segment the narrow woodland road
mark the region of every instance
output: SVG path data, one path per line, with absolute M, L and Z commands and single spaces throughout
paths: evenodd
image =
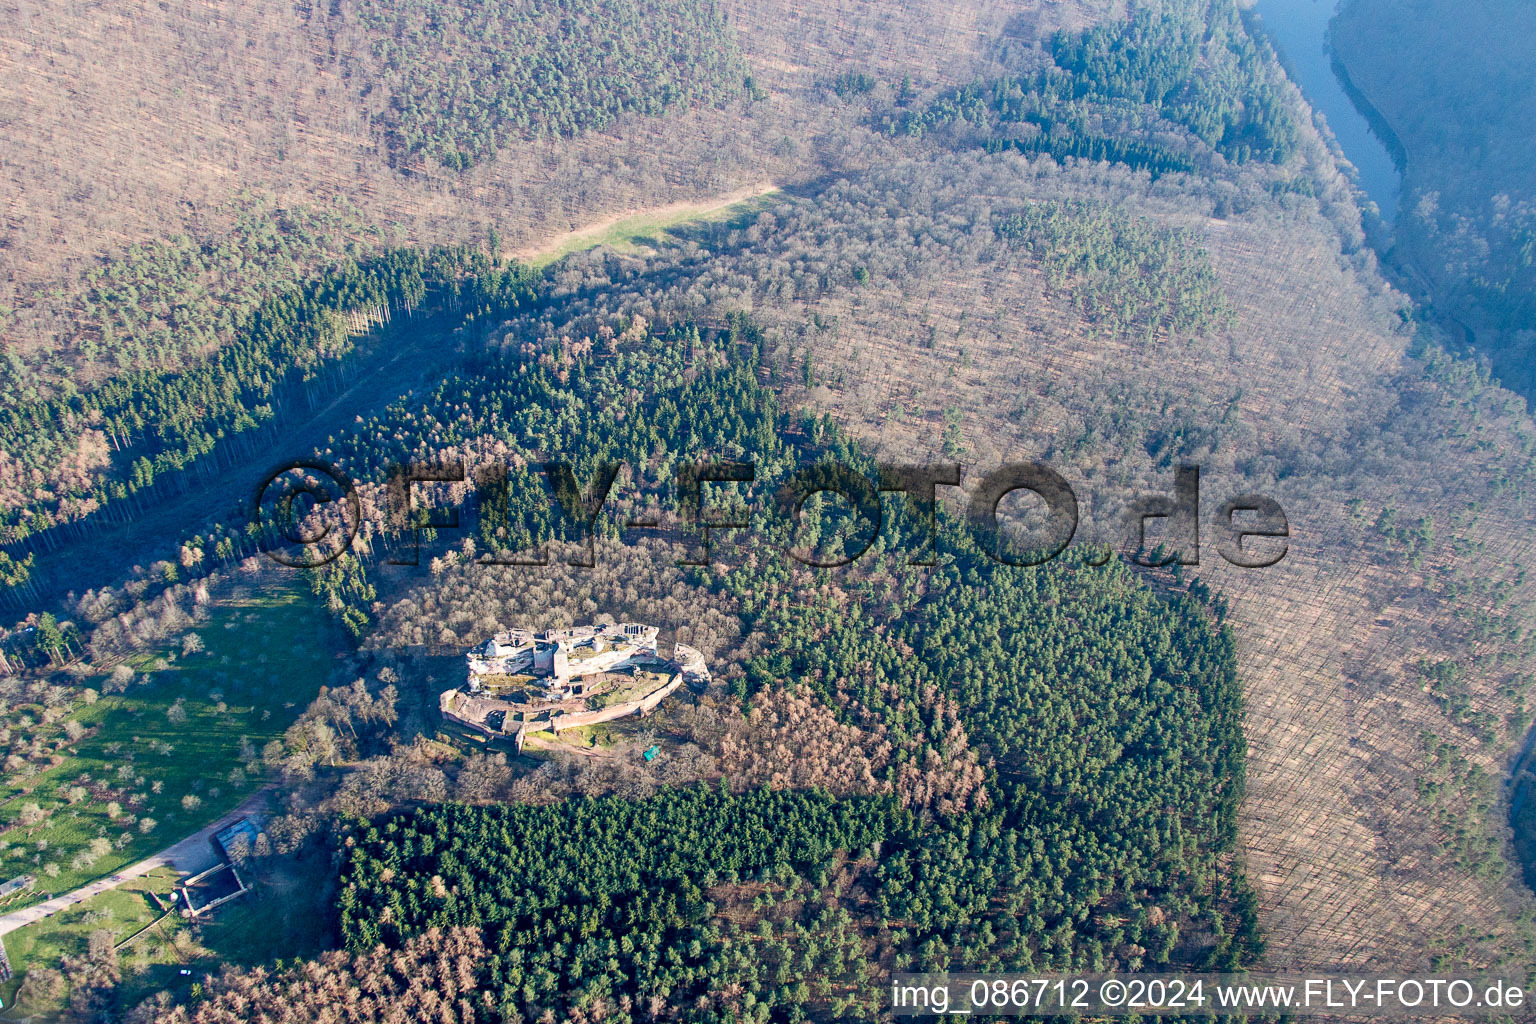
M 213 865 L 218 858 L 211 844 L 213 834 L 227 825 L 264 807 L 269 794 L 276 784 L 269 784 L 256 792 L 237 807 L 203 828 L 152 856 L 68 893 L 0 917 L 0 937 L 117 887 L 127 881 L 144 876 L 157 868 L 169 866 L 185 874 L 194 873 Z
M 76 593 L 115 582 L 132 566 L 175 555 L 166 548 L 167 541 L 208 525 L 247 505 L 257 489 L 279 461 L 306 457 L 329 437 L 343 434 L 353 427 L 357 415 L 382 409 L 402 397 L 419 393 L 453 364 L 455 355 L 436 349 L 445 329 L 442 317 L 426 316 L 397 323 L 343 388 L 312 411 L 295 411 L 280 427 L 265 456 L 237 462 L 190 477 L 183 492 L 152 499 L 152 505 L 127 521 L 104 523 L 86 537 L 37 554 L 33 572 L 37 593 L 30 604 L 41 608 L 70 590 Z

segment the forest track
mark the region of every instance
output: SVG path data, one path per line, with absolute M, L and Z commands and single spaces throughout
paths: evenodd
M 453 359 L 421 358 L 431 351 L 427 341 L 441 337 L 448 327 L 441 317 L 426 317 L 389 327 L 372 345 L 373 351 L 352 381 L 314 410 L 290 416 L 261 458 L 232 462 L 229 466 L 193 475 L 182 492 L 156 499 L 152 508 L 127 520 L 102 524 L 93 533 L 37 555 L 32 572 L 38 590 L 31 607 L 46 607 L 70 592 L 78 593 L 115 582 L 135 565 L 176 557 L 166 544 L 192 530 L 205 529 L 247 503 L 282 460 L 305 457 L 328 438 L 349 429 L 358 415 L 384 407 L 431 384 L 451 367 Z

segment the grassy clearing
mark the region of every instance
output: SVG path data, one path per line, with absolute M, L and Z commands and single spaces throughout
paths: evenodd
M 313 956 L 336 945 L 329 890 L 334 881 L 328 853 L 323 851 L 303 858 L 260 861 L 240 870 L 253 892 L 194 923 L 175 913 L 164 915 L 149 893 L 158 894 L 166 905 L 179 875 L 171 868 L 160 869 L 4 937 L 18 976 L 0 988 L 5 1008 L 14 1007 L 27 970 L 42 967 L 59 968 L 62 957 L 85 958 L 93 931 L 108 930 L 119 944 L 117 954 L 122 979 L 112 992 L 116 1010 L 125 1012 L 156 991 L 167 990 L 181 997 L 204 977 L 230 964 L 245 966 Z M 58 999 L 48 1003 L 30 1002 L 19 1011 L 47 1015 L 63 1006 L 70 996 L 67 986 Z
M 69 891 L 161 850 L 239 804 L 261 785 L 260 751 L 265 743 L 280 736 L 325 681 L 343 638 L 309 596 L 285 592 L 243 596 L 221 604 L 194 632 L 203 649 L 183 656 L 181 645 L 141 656 L 133 664 L 137 679 L 126 692 L 87 703 L 76 686 L 65 703 L 11 707 L 5 719 L 13 750 L 25 745 L 29 754 L 23 771 L 7 771 L 0 785 L 0 878 L 33 873 L 38 882 L 25 899 L 6 904 L 8 911 Z M 104 676 L 84 683 L 99 690 L 107 684 Z
M 161 868 L 10 934 L 3 938 L 10 958 L 17 971 L 17 977 L 0 987 L 0 997 L 7 1008 L 13 1007 L 28 965 L 58 966 L 62 957 L 85 957 L 91 933 L 106 930 L 119 945 L 118 957 L 127 972 L 181 964 L 190 945 L 185 938 L 177 939 L 185 924 L 176 914 L 166 916 L 151 894 L 157 894 L 167 906 L 178 876 L 172 868 Z M 67 990 L 56 1005 L 30 1005 L 21 1008 L 31 1013 L 58 1009 L 67 998 Z
M 653 720 L 630 716 L 599 724 L 564 728 L 557 736 L 549 732 L 529 733 L 523 752 L 530 757 L 541 758 L 561 749 L 602 753 L 608 755 L 617 755 L 634 747 L 642 736 L 648 745 L 653 734 Z
M 60 966 L 61 957 L 86 957 L 90 935 L 97 930 L 109 930 L 115 940 L 122 978 L 113 995 L 118 1008 L 123 1011 L 159 989 L 180 992 L 227 964 L 247 965 L 312 956 L 336 944 L 326 891 L 332 880 L 328 856 L 320 855 L 297 861 L 283 860 L 241 871 L 254 886 L 253 892 L 194 924 L 174 913 L 165 916 L 150 892 L 167 904 L 178 877 L 172 868 L 160 869 L 4 937 L 18 976 L 0 988 L 5 1008 L 13 1008 L 27 968 Z M 22 1012 L 47 1014 L 68 1002 L 67 988 L 56 1002 L 19 1007 Z
M 539 760 L 543 760 L 562 750 L 587 751 L 605 750 L 612 744 L 612 735 L 599 731 L 603 727 L 583 726 L 564 729 L 557 735 L 547 732 L 528 733 L 523 750 L 523 755 Z
M 572 253 L 602 246 L 622 253 L 639 254 L 655 250 L 669 243 L 669 236 L 676 228 L 700 224 L 722 222 L 752 214 L 769 207 L 783 195 L 779 187 L 759 186 L 753 189 L 738 191 L 724 198 L 696 203 L 677 204 L 619 219 L 601 222 L 562 236 L 546 247 L 515 254 L 541 269 Z

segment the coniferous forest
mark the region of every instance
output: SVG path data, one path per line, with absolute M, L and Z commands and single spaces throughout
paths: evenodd
M 509 809 L 450 806 L 348 826 L 338 905 L 343 936 L 358 950 L 456 926 L 485 928 L 497 955 L 486 985 L 506 1020 L 555 1004 L 572 1012 L 615 1002 L 699 1020 L 727 1019 L 744 1009 L 765 1020 L 811 1012 L 876 1017 L 870 961 L 929 971 L 961 962 L 1001 970 L 1197 965 L 1230 969 L 1261 950 L 1250 889 L 1232 855 L 1244 778 L 1241 697 L 1220 610 L 1189 596 L 1159 596 L 1118 566 L 999 566 L 959 522 L 944 516 L 941 565 L 919 583 L 901 570 L 921 521 L 899 508 L 871 547 L 869 578 L 852 581 L 854 602 L 806 596 L 789 561 L 766 544 L 717 583 L 736 599 L 748 633 L 764 638 L 733 688 L 744 707 L 790 680 L 804 680 L 839 718 L 878 722 L 918 766 L 972 757 L 955 738 L 966 734 L 990 770 L 966 809 L 934 814 L 881 798 L 686 787 L 639 803 L 606 799 Z M 535 370 L 483 392 L 461 383 L 442 406 L 517 425 L 508 442 L 571 459 L 586 477 L 597 458 L 632 458 L 626 438 L 638 430 L 652 466 L 707 453 L 750 457 L 770 484 L 796 454 L 781 439 L 800 433 L 775 422 L 774 402 L 755 379 L 754 325 L 743 319 L 712 342 L 696 332 L 620 340 L 608 359 L 585 353 L 563 363 L 558 379 Z M 558 422 L 562 407 L 599 408 L 594 390 L 631 395 L 623 424 Z M 821 550 L 864 543 L 843 515 L 831 508 L 807 524 Z M 813 460 L 819 447 L 859 465 L 861 456 L 832 430 L 799 454 Z M 691 351 L 692 383 L 671 384 L 668 363 Z

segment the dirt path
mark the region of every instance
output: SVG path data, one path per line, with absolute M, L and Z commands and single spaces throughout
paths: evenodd
M 114 888 L 123 883 L 143 876 L 158 868 L 169 866 L 184 874 L 191 874 L 210 866 L 218 859 L 210 844 L 213 834 L 227 825 L 265 806 L 268 795 L 276 785 L 266 785 L 237 807 L 203 828 L 148 858 L 65 894 L 0 917 L 0 936 L 6 935 Z
M 114 583 L 132 566 L 175 555 L 166 542 L 195 529 L 204 530 L 249 503 L 256 489 L 280 460 L 306 457 L 329 436 L 342 434 L 353 427 L 357 414 L 380 410 L 403 396 L 419 394 L 451 365 L 451 357 L 430 350 L 430 343 L 446 330 L 442 318 L 425 316 L 399 325 L 358 370 L 354 379 L 313 411 L 295 412 L 278 430 L 278 434 L 266 452 L 254 459 L 241 461 L 194 476 L 180 493 L 159 497 L 139 515 L 125 521 L 104 523 L 91 535 L 36 554 L 33 574 L 38 596 L 30 604 L 41 608 L 65 594 Z

